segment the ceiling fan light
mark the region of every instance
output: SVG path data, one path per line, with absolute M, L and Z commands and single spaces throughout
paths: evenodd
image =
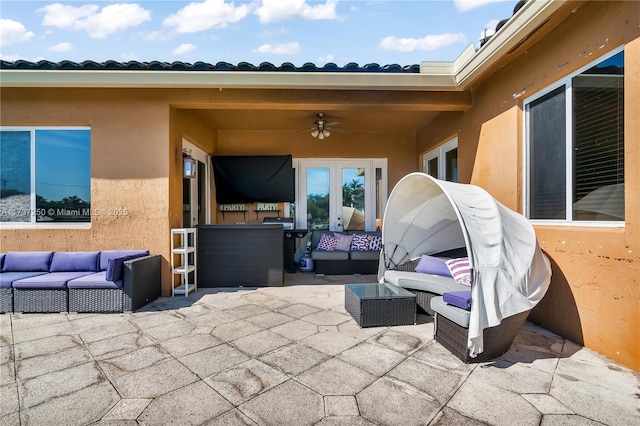
M 316 129 L 314 129 L 311 133 L 312 137 L 319 137 L 320 132 Z
M 319 132 L 318 137 L 321 141 L 322 140 L 326 137 L 325 136 L 324 132 Z
M 328 137 L 332 134 L 327 130 L 326 129 L 324 130 L 323 131 L 325 137 Z

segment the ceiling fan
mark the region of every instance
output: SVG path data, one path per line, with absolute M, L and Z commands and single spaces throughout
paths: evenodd
M 318 113 L 312 127 L 310 128 L 312 136 L 321 140 L 330 136 L 332 131 L 347 132 L 347 130 L 342 128 L 332 127 L 340 123 L 336 121 L 329 122 L 325 118 L 324 113 Z M 308 130 L 306 129 L 301 129 L 300 131 Z

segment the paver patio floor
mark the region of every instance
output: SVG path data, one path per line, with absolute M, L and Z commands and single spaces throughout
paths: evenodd
M 485 364 L 464 364 L 433 340 L 433 318 L 419 314 L 417 325 L 361 329 L 344 309 L 344 283 L 375 282 L 375 276 L 320 276 L 300 273 L 287 275 L 287 286 L 252 289 L 201 289 L 187 297 L 161 298 L 132 314 L 0 314 L 0 425 L 312 425 L 640 425 L 639 374 L 528 322 L 506 355 Z

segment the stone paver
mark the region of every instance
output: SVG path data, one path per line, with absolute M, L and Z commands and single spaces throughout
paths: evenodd
M 299 425 L 338 426 L 425 425 L 436 426 L 463 425 L 640 425 L 639 375 L 591 351 L 527 322 L 506 354 L 487 363 L 465 364 L 433 340 L 433 318 L 418 314 L 416 325 L 362 328 L 344 311 L 344 283 L 377 281 L 375 276 L 322 276 L 288 273 L 285 287 L 212 289 L 200 289 L 186 297 L 162 297 L 134 313 L 106 314 L 0 314 L 0 425 L 136 425 L 197 424 L 213 426 Z

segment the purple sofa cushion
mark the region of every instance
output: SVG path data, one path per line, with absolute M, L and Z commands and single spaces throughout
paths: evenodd
M 44 272 L 2 272 L 0 275 L 0 288 L 11 288 L 13 282 L 21 279 L 33 277 L 39 275 L 47 274 Z
M 432 256 L 426 255 L 422 255 L 415 269 L 415 272 L 436 275 L 448 277 L 452 277 L 449 269 L 444 259 Z
M 13 282 L 13 288 L 20 289 L 43 289 L 66 288 L 68 281 L 86 275 L 91 274 L 91 272 L 53 272 L 19 280 Z
M 27 251 L 23 252 L 6 252 L 2 272 L 48 272 L 52 253 L 51 251 Z
M 108 267 L 108 263 L 109 259 L 132 255 L 138 255 L 138 257 L 146 256 L 149 254 L 148 250 L 104 250 L 100 252 L 99 259 L 99 271 L 106 271 Z
M 471 291 L 457 291 L 453 292 L 447 292 L 443 293 L 443 301 L 448 304 L 466 310 L 470 310 L 472 301 L 471 296 Z
M 0 253 L 0 271 L 2 271 L 2 268 L 4 263 L 5 253 Z
M 110 281 L 106 279 L 106 271 L 101 271 L 95 273 L 71 280 L 67 284 L 67 288 L 112 288 L 114 289 L 122 287 L 123 282 L 122 280 L 114 281 Z
M 132 255 L 123 256 L 115 258 L 109 259 L 105 279 L 108 281 L 116 281 L 121 280 L 123 276 L 124 264 L 125 261 L 137 258 L 142 256 L 138 254 L 130 254 Z
M 98 256 L 99 252 L 95 251 L 93 252 L 54 252 L 51 262 L 50 272 L 75 272 L 79 271 L 90 272 L 96 272 L 98 265 Z

